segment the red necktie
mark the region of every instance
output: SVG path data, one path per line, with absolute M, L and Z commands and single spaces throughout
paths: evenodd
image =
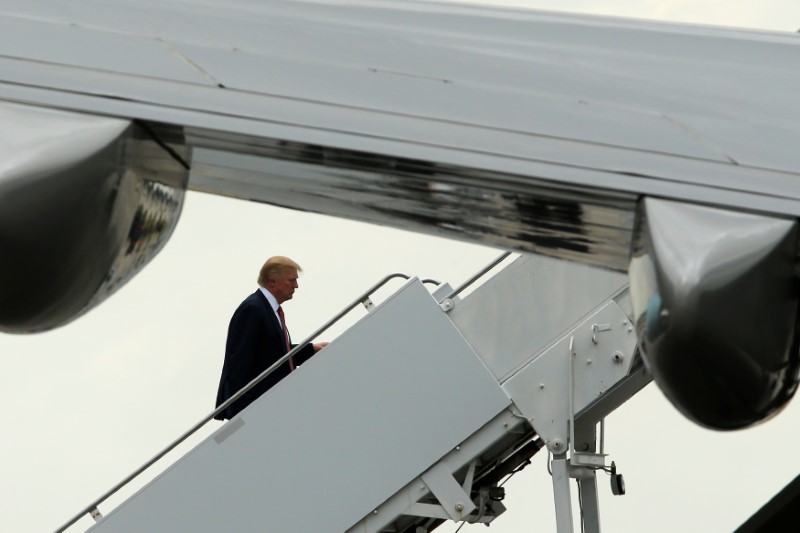
M 280 305 L 277 310 L 281 322 L 281 326 L 283 331 L 287 352 L 291 350 L 291 345 L 288 330 L 286 325 L 284 313 Z M 293 359 L 292 357 L 289 358 L 290 370 L 292 372 L 295 368 L 293 363 Z

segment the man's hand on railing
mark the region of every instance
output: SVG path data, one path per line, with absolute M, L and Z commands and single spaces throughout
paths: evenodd
M 313 343 L 314 353 L 318 352 L 324 348 L 330 343 L 328 342 L 322 342 L 318 343 Z

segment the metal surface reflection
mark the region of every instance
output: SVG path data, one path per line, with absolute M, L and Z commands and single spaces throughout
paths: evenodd
M 47 330 L 71 321 L 104 300 L 140 270 L 161 248 L 172 233 L 181 209 L 188 172 L 181 136 L 175 131 L 153 125 L 146 126 L 121 120 L 4 104 L 0 110 L 4 123 L 16 125 L 6 130 L 0 142 L 3 163 L 0 172 L 0 331 L 19 333 Z
M 193 147 L 192 188 L 210 193 L 241 197 L 274 205 L 310 211 L 519 251 L 534 252 L 622 271 L 627 269 L 634 216 L 636 195 L 603 191 L 602 195 L 590 189 L 564 189 L 542 179 L 387 155 L 187 128 L 187 140 Z
M 715 429 L 736 429 L 756 423 L 777 412 L 793 395 L 797 387 L 799 366 L 797 326 L 798 294 L 795 270 L 798 232 L 796 221 L 748 214 L 648 198 L 642 202 L 634 251 L 629 270 L 635 315 L 646 362 L 659 386 L 676 407 L 696 422 Z

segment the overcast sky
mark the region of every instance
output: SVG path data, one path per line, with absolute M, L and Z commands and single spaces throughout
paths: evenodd
M 164 250 L 142 273 L 100 307 L 67 326 L 48 333 L 26 336 L 0 335 L 0 400 L 5 406 L 4 437 L 0 442 L 0 530 L 12 532 L 52 531 L 194 424 L 213 409 L 228 321 L 236 305 L 255 288 L 256 271 L 268 255 L 290 255 L 304 266 L 298 293 L 286 308 L 295 338 L 305 336 L 385 274 L 396 271 L 460 283 L 501 252 L 494 249 L 190 192 L 177 230 Z M 800 424 L 800 402 L 795 400 L 777 417 L 754 428 L 730 434 L 703 430 L 685 419 L 667 403 L 655 385 L 651 385 L 607 419 L 606 449 L 625 477 L 628 495 L 612 497 L 606 476 L 600 475 L 601 518 L 604 531 L 668 533 L 685 532 L 730 533 L 800 471 L 800 458 L 792 452 Z M 501 2 L 505 4 L 602 14 L 793 31 L 800 27 L 800 4 L 795 0 L 729 1 L 627 1 Z M 555 530 L 551 484 L 542 453 L 533 464 L 506 484 L 508 512 L 491 525 L 494 533 Z M 482 531 L 483 526 L 465 526 L 461 532 Z M 92 523 L 87 518 L 75 531 L 83 531 Z M 457 528 L 449 525 L 440 530 L 450 533 Z

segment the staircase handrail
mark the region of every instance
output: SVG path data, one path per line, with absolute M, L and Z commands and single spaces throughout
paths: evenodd
M 470 286 L 476 281 L 483 276 L 513 253 L 510 251 L 506 251 L 500 255 L 470 278 L 461 285 L 439 301 L 440 304 L 450 301 L 464 290 Z
M 101 516 L 97 506 L 102 503 L 117 492 L 183 442 L 211 420 L 286 362 L 304 346 L 324 332 L 353 309 L 360 304 L 364 304 L 369 300 L 369 296 L 391 280 L 399 277 L 407 280 L 412 277 L 402 273 L 393 273 L 386 276 L 371 287 L 355 300 L 304 340 L 224 402 L 212 412 L 204 417 L 197 423 L 148 461 L 82 510 L 66 523 L 57 529 L 55 533 L 62 533 L 87 514 L 93 517 Z

